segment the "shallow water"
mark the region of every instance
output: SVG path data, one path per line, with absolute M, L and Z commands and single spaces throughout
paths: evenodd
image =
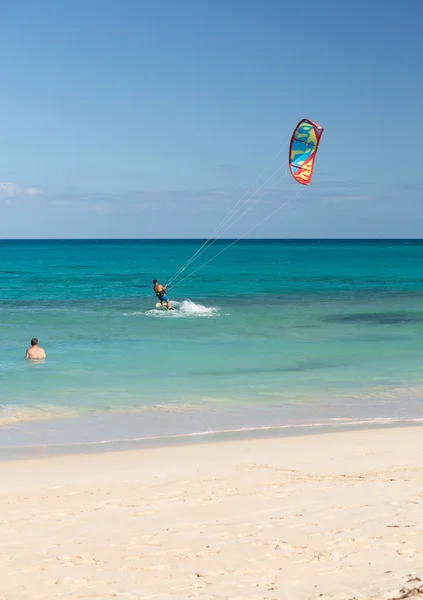
M 59 421 L 79 418 L 86 440 L 114 437 L 144 437 L 259 427 L 328 423 L 334 420 L 415 419 L 422 417 L 423 285 L 423 243 L 416 241 L 242 241 L 232 247 L 169 292 L 176 309 L 173 313 L 156 309 L 151 279 L 167 280 L 202 244 L 198 241 L 0 241 L 0 335 L 4 349 L 0 361 L 1 416 L 0 445 L 20 439 L 18 422 L 37 420 L 45 439 L 53 439 L 57 430 L 71 442 L 80 435 L 80 425 L 64 430 Z M 47 360 L 37 364 L 24 361 L 25 349 L 33 335 L 47 351 Z M 191 268 L 196 268 L 229 243 L 221 240 Z

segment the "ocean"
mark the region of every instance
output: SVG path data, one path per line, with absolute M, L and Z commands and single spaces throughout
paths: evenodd
M 231 240 L 219 240 L 187 268 L 169 291 L 175 312 L 157 310 L 151 281 L 156 278 L 163 284 L 200 248 L 203 240 L 89 240 L 15 241 L 0 241 L 0 450 L 36 447 L 55 447 L 154 440 L 185 436 L 208 436 L 220 433 L 251 432 L 418 421 L 423 418 L 423 241 L 415 240 L 244 240 L 230 246 Z M 48 355 L 46 360 L 37 364 L 23 359 L 31 338 L 36 336 Z

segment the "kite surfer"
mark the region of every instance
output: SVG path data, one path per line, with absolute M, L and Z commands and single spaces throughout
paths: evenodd
M 175 310 L 170 306 L 170 302 L 167 293 L 166 286 L 162 286 L 158 281 L 159 280 L 155 279 L 153 280 L 154 288 L 153 286 L 154 291 L 160 302 L 160 305 L 163 306 L 165 302 L 168 310 Z

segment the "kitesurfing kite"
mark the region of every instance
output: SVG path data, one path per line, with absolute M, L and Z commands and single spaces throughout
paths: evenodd
M 201 265 L 196 268 L 188 275 L 183 275 L 184 271 L 218 240 L 222 238 L 223 234 L 242 218 L 266 193 L 262 193 L 257 199 L 256 194 L 267 182 L 271 180 L 282 167 L 278 167 L 255 192 L 251 192 L 255 185 L 283 150 L 279 150 L 276 155 L 253 184 L 241 197 L 220 224 L 214 230 L 210 236 L 178 270 L 168 281 L 167 288 L 174 288 L 197 272 L 263 223 L 273 216 L 280 210 L 299 195 L 299 190 L 295 191 L 292 195 L 248 230 L 246 234 L 232 241 Z M 303 185 L 309 185 L 312 178 L 317 150 L 324 128 L 308 119 L 302 119 L 297 125 L 291 138 L 289 149 L 289 168 L 292 175 L 297 182 Z M 156 307 L 161 307 L 161 303 L 157 303 Z
M 321 136 L 324 130 L 324 128 L 308 119 L 304 119 L 299 122 L 292 135 L 289 152 L 289 166 L 292 175 L 297 182 L 304 185 L 308 185 L 311 180 L 313 172 L 315 159 Z

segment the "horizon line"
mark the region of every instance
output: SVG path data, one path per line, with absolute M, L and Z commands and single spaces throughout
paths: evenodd
M 15 242 L 66 241 L 167 241 L 201 241 L 210 240 L 226 242 L 233 241 L 241 242 L 258 241 L 286 241 L 319 240 L 355 240 L 359 241 L 364 240 L 423 240 L 423 237 L 357 237 L 347 236 L 349 237 L 260 237 L 242 238 L 220 237 L 216 238 L 212 237 L 174 237 L 170 238 L 162 237 L 158 238 L 150 237 L 76 237 L 72 238 L 64 237 L 57 238 L 53 237 L 44 237 L 38 238 L 34 237 L 22 238 L 15 237 L 5 238 L 0 238 L 0 242 Z
M 82 241 L 134 241 L 152 241 L 157 242 L 164 241 L 168 242 L 189 241 L 206 242 L 204 241 L 225 242 L 232 242 L 273 241 L 287 242 L 292 241 L 423 241 L 423 236 L 421 237 L 326 237 L 294 237 L 290 238 L 286 237 L 276 238 L 271 237 L 259 238 L 230 238 L 184 237 L 165 238 L 133 237 L 95 237 L 55 238 L 51 237 L 39 238 L 0 238 L 0 242 L 34 242 L 55 241 L 59 242 Z

